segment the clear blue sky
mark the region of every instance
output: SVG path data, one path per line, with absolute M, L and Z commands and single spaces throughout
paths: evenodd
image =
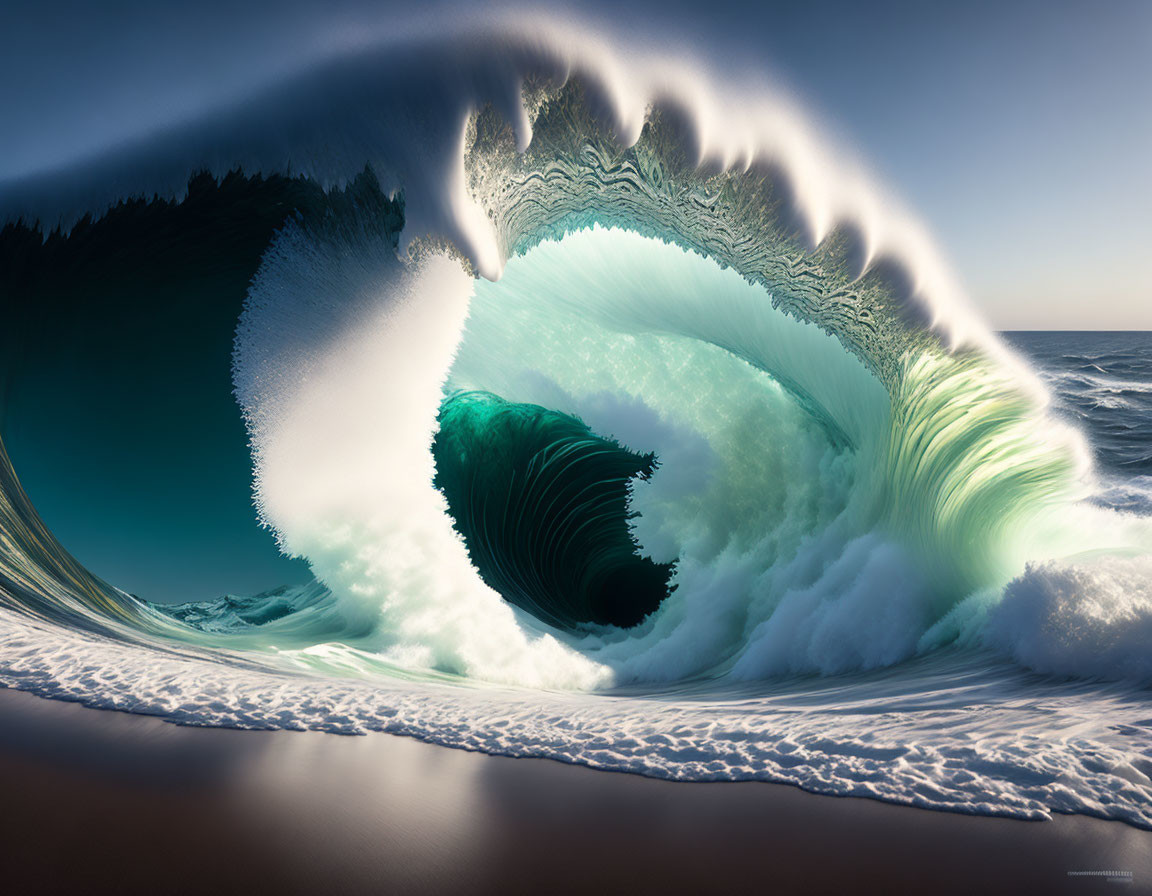
M 607 4 L 600 0 L 580 0 L 567 7 L 661 45 L 662 31 L 722 68 L 766 67 L 811 106 L 929 225 L 978 306 L 1002 328 L 1152 328 L 1152 3 L 1135 0 L 1099 2 L 805 2 L 741 4 L 723 0 Z M 0 4 L 0 178 L 59 162 L 189 115 L 297 67 L 323 44 L 328 34 L 353 22 L 388 23 L 416 4 L 293 1 L 235 4 L 209 0 L 195 4 L 111 2 L 101 4 L 17 1 Z

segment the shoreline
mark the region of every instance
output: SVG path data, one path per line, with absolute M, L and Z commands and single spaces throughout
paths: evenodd
M 758 782 L 683 783 L 594 769 L 543 759 L 519 759 L 455 750 L 385 733 L 353 738 L 325 733 L 181 727 L 158 719 L 50 700 L 0 688 L 0 782 L 6 807 L 0 827 L 3 879 L 12 892 L 341 892 L 470 893 L 521 892 L 697 892 L 732 889 L 964 892 L 1098 892 L 1120 884 L 1129 893 L 1152 890 L 1152 834 L 1118 822 L 1063 814 L 1042 822 L 933 811 L 860 798 L 817 795 L 789 785 Z M 1069 872 L 1131 871 L 1129 882 Z

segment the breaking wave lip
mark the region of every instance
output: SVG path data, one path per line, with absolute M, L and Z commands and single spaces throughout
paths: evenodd
M 706 71 L 624 57 L 597 37 L 547 29 L 358 51 L 219 114 L 67 171 L 0 185 L 3 214 L 68 224 L 127 195 L 179 194 L 192 170 L 303 173 L 328 188 L 358 182 L 373 199 L 332 216 L 290 221 L 266 252 L 237 331 L 233 381 L 252 438 L 257 509 L 286 552 L 308 559 L 318 580 L 309 589 L 165 610 L 142 605 L 81 569 L 43 528 L 3 456 L 0 519 L 11 549 L 1 556 L 5 684 L 190 723 L 408 733 L 456 746 L 561 759 L 675 778 L 760 778 L 941 808 L 1041 817 L 1052 811 L 1087 812 L 1152 827 L 1148 760 L 1140 757 L 1152 605 L 1149 522 L 1092 503 L 1088 455 L 1078 434 L 1051 417 L 1040 381 L 972 316 L 926 237 L 851 166 L 838 163 L 787 101 L 710 88 Z M 505 601 L 477 572 L 437 480 L 432 449 L 446 392 L 474 389 L 577 417 L 598 437 L 661 460 L 649 479 L 631 482 L 629 528 L 638 556 L 672 567 L 672 592 L 639 626 L 561 631 Z M 1047 687 L 1070 717 L 1086 692 L 1115 710 L 1118 728 L 1043 750 L 1050 728 L 999 731 L 983 745 L 960 746 L 954 735 L 965 701 L 951 692 L 930 720 L 915 713 L 939 669 L 964 678 L 994 654 L 1047 674 L 1042 683 L 1010 664 L 993 663 L 984 726 L 1028 687 Z M 730 696 L 768 678 L 761 707 L 692 692 L 704 680 Z M 804 718 L 772 701 L 802 699 L 806 681 L 826 709 Z M 860 736 L 859 715 L 887 708 L 897 721 Z M 894 693 L 867 694 L 896 665 Z M 1124 679 L 1114 690 L 1059 678 Z M 813 673 L 849 694 L 838 707 Z M 597 699 L 606 688 L 630 700 Z

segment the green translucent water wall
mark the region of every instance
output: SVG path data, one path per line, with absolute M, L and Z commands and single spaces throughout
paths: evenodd
M 487 392 L 464 392 L 451 395 L 440 408 L 440 429 L 433 447 L 437 485 L 446 496 L 457 531 L 465 538 L 471 559 L 486 582 L 505 598 L 543 621 L 564 629 L 576 629 L 583 623 L 633 626 L 656 608 L 666 595 L 672 564 L 659 564 L 639 556 L 629 526 L 628 490 L 633 478 L 648 479 L 657 464 L 654 454 L 640 455 L 598 436 L 575 417 L 535 405 L 512 403 Z

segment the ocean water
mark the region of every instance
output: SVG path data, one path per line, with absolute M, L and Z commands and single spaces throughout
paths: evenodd
M 650 60 L 622 61 L 601 44 L 548 31 L 358 52 L 200 120 L 67 171 L 0 185 L 4 219 L 60 220 L 51 251 L 80 265 L 68 286 L 88 304 L 123 307 L 83 266 L 91 247 L 156 249 L 171 224 L 185 258 L 211 259 L 222 244 L 249 246 L 194 289 L 181 268 L 141 261 L 136 275 L 162 300 L 166 282 L 178 279 L 207 335 L 133 312 L 144 339 L 231 347 L 210 379 L 202 361 L 172 375 L 205 408 L 141 436 L 158 507 L 192 469 L 196 441 L 224 407 L 244 424 L 219 427 L 221 469 L 242 454 L 241 498 L 307 580 L 250 595 L 136 596 L 75 560 L 34 507 L 38 488 L 21 486 L 19 452 L 0 457 L 0 683 L 44 695 L 196 725 L 404 734 L 448 746 L 684 780 L 763 780 L 938 809 L 1029 818 L 1080 812 L 1152 828 L 1152 338 L 1142 333 L 994 333 L 968 306 L 931 243 L 777 96 L 741 97 L 697 72 L 689 85 Z M 40 234 L 11 225 L 3 234 L 12 321 L 37 317 L 25 265 Z M 7 383 L 35 367 L 14 326 L 6 339 Z M 123 198 L 156 193 L 173 201 L 113 209 L 104 230 L 80 217 Z M 191 172 L 221 176 L 239 166 L 270 181 L 206 183 L 185 196 Z M 103 447 L 116 451 L 121 427 L 90 417 Z M 213 560 L 200 546 L 229 539 L 189 541 L 183 563 Z M 107 391 L 100 362 L 74 388 Z
M 818 792 L 874 797 L 925 807 L 1043 819 L 1053 812 L 1081 812 L 1150 826 L 1152 703 L 1145 681 L 1109 681 L 1034 672 L 994 646 L 947 646 L 873 671 L 826 675 L 807 674 L 739 682 L 702 678 L 674 683 L 623 686 L 590 694 L 503 687 L 450 678 L 437 682 L 383 665 L 339 644 L 309 645 L 288 658 L 171 644 L 82 632 L 4 612 L 1 675 L 5 685 L 96 706 L 160 716 L 181 724 L 325 730 L 348 734 L 385 731 L 503 755 L 541 756 L 603 768 L 685 780 L 764 780 L 793 783 Z M 1145 398 L 1152 387 L 1152 333 L 1011 333 L 1008 338 L 1053 385 L 1058 410 L 1087 430 L 1103 479 L 1096 501 L 1133 513 L 1149 513 L 1145 466 L 1151 441 L 1130 437 L 1152 422 Z M 296 620 L 312 639 L 329 594 L 315 585 L 307 595 L 286 588 L 273 598 L 234 598 L 167 609 L 171 615 L 201 629 L 237 634 Z
M 1008 341 L 1027 356 L 1054 393 L 1059 412 L 1088 432 L 1097 468 L 1107 488 L 1098 499 L 1116 508 L 1146 514 L 1152 511 L 1147 499 L 1152 483 L 1152 360 L 1150 353 L 1151 336 L 1146 332 L 1037 332 L 1004 334 Z

